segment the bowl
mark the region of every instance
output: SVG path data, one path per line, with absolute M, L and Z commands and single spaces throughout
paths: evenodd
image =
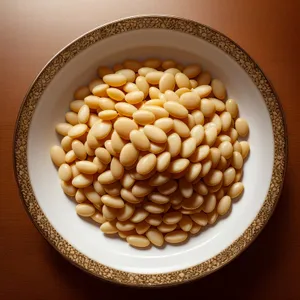
M 15 173 L 22 201 L 33 223 L 50 244 L 69 261 L 83 270 L 98 277 L 122 284 L 138 286 L 158 286 L 182 283 L 202 277 L 217 270 L 231 261 L 249 246 L 266 224 L 273 212 L 281 191 L 287 160 L 287 141 L 283 113 L 277 97 L 270 83 L 257 65 L 244 50 L 224 35 L 204 25 L 189 20 L 166 16 L 142 16 L 124 19 L 102 26 L 85 34 L 67 46 L 52 58 L 36 78 L 22 104 L 16 124 L 14 143 L 14 153 Z M 75 211 L 75 201 L 67 197 L 62 191 L 56 169 L 50 159 L 49 150 L 52 145 L 60 143 L 54 129 L 56 124 L 63 121 L 75 88 L 85 85 L 96 76 L 97 67 L 101 65 L 112 65 L 127 59 L 137 59 L 142 60 L 149 57 L 157 57 L 163 59 L 173 59 L 183 64 L 200 63 L 203 69 L 209 70 L 214 78 L 218 78 L 226 84 L 228 96 L 238 102 L 240 115 L 249 121 L 251 153 L 244 167 L 243 181 L 245 190 L 241 199 L 235 201 L 229 216 L 219 219 L 215 226 L 210 226 L 184 244 L 176 245 L 168 245 L 161 249 L 153 247 L 142 251 L 131 247 L 119 238 L 109 238 L 102 234 L 98 226 L 79 217 Z

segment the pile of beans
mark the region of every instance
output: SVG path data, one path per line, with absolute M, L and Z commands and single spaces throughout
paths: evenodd
M 219 80 L 211 78 L 210 72 L 202 71 L 199 65 L 182 66 L 171 60 L 149 59 L 143 62 L 129 60 L 111 67 L 98 67 L 98 77 L 87 86 L 81 87 L 74 92 L 74 99 L 70 104 L 70 111 L 65 114 L 66 123 L 56 124 L 56 132 L 63 136 L 60 146 L 53 146 L 50 151 L 52 160 L 57 167 L 62 189 L 67 195 L 75 197 L 77 214 L 83 217 L 90 218 L 101 225 L 100 229 L 106 234 L 117 234 L 134 247 L 147 247 L 152 244 L 160 248 L 165 242 L 173 244 L 185 241 L 189 236 L 198 233 L 202 227 L 215 223 L 218 217 L 228 213 L 233 199 L 241 195 L 244 188 L 241 180 L 243 163 L 250 150 L 248 142 L 237 140 L 248 136 L 249 128 L 246 120 L 239 117 L 238 105 L 235 100 L 227 98 L 225 85 Z

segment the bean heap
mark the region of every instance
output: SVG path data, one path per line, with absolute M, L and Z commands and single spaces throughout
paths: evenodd
M 182 66 L 171 60 L 149 59 L 143 62 L 129 60 L 111 67 L 98 67 L 98 78 L 93 80 L 88 86 L 81 87 L 74 92 L 75 100 L 70 103 L 70 111 L 65 114 L 66 122 L 57 124 L 56 130 L 62 137 L 61 146 L 53 146 L 50 151 L 52 160 L 57 167 L 62 189 L 68 196 L 75 196 L 77 214 L 83 217 L 91 218 L 101 225 L 100 229 L 106 234 L 117 234 L 134 247 L 147 247 L 151 244 L 160 247 L 166 242 L 172 244 L 184 242 L 190 234 L 197 234 L 203 226 L 215 223 L 218 217 L 226 214 L 230 210 L 232 199 L 240 196 L 244 188 L 241 180 L 243 163 L 250 150 L 248 142 L 238 141 L 238 137 L 247 137 L 249 130 L 246 120 L 239 117 L 238 105 L 234 99 L 226 99 L 226 88 L 220 80 L 211 78 L 210 72 L 202 71 L 199 65 Z

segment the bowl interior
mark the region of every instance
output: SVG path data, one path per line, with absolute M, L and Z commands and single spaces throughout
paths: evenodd
M 148 274 L 163 273 L 184 269 L 199 264 L 216 255 L 229 246 L 244 232 L 257 215 L 265 200 L 271 179 L 274 155 L 274 145 L 272 127 L 268 111 L 263 99 L 255 85 L 246 73 L 237 63 L 221 50 L 207 42 L 191 35 L 169 30 L 157 29 L 147 29 L 124 33 L 99 41 L 76 56 L 56 75 L 43 94 L 36 108 L 30 127 L 28 145 L 28 166 L 31 183 L 37 200 L 44 213 L 58 233 L 74 247 L 88 257 L 107 266 L 124 271 Z M 55 132 L 56 123 L 64 121 L 64 115 L 72 98 L 72 94 L 77 87 L 88 84 L 95 77 L 98 65 L 112 65 L 127 59 L 143 59 L 149 57 L 158 57 L 164 59 L 173 59 L 184 64 L 193 63 L 200 63 L 204 70 L 209 70 L 214 77 L 220 79 L 225 83 L 229 97 L 234 99 L 238 102 L 241 116 L 248 120 L 250 128 L 249 140 L 251 148 L 251 153 L 245 164 L 243 180 L 246 189 L 241 199 L 235 202 L 229 215 L 220 219 L 214 226 L 210 226 L 184 244 L 176 246 L 167 245 L 162 249 L 153 248 L 144 250 L 137 250 L 118 238 L 107 237 L 102 234 L 98 225 L 81 218 L 75 212 L 75 201 L 67 197 L 61 189 L 57 171 L 50 159 L 49 150 L 52 145 L 60 143 L 60 139 Z

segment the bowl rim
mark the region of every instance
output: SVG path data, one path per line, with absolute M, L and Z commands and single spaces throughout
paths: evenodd
M 22 102 L 16 121 L 13 142 L 13 160 L 15 179 L 18 186 L 21 201 L 28 215 L 37 229 L 42 235 L 61 255 L 75 266 L 92 275 L 112 282 L 126 285 L 143 287 L 168 286 L 191 281 L 205 276 L 225 266 L 239 255 L 253 242 L 269 220 L 276 206 L 282 190 L 288 159 L 288 145 L 286 124 L 283 110 L 276 93 L 272 85 L 256 62 L 238 45 L 232 40 L 218 31 L 195 21 L 175 16 L 163 15 L 138 15 L 132 17 L 124 18 L 99 26 L 74 40 L 52 57 L 36 77 L 32 83 Z M 225 249 L 213 257 L 197 265 L 181 270 L 167 273 L 151 274 L 139 274 L 122 271 L 106 266 L 91 259 L 77 250 L 64 239 L 58 233 L 50 223 L 39 206 L 32 189 L 27 166 L 27 144 L 28 134 L 32 117 L 39 99 L 50 82 L 64 65 L 78 54 L 97 42 L 103 39 L 122 33 L 142 29 L 168 29 L 188 34 L 204 40 L 220 49 L 228 55 L 239 64 L 252 80 L 260 92 L 267 107 L 271 119 L 274 138 L 274 160 L 271 180 L 267 195 L 261 208 L 255 218 L 241 236 Z

